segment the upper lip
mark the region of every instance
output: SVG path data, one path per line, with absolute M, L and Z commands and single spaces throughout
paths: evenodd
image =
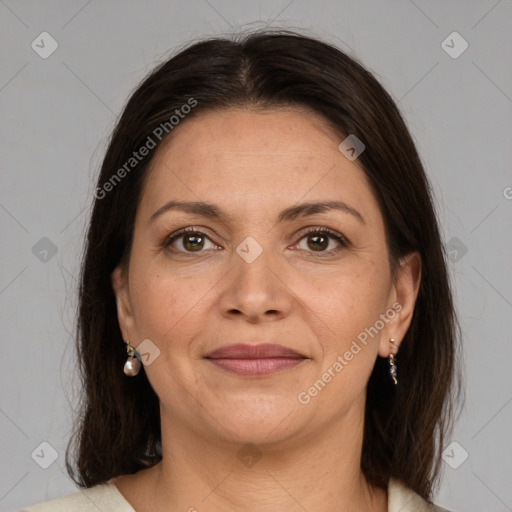
M 240 344 L 235 344 L 219 348 L 207 354 L 205 357 L 211 359 L 261 359 L 277 357 L 304 358 L 307 357 L 292 349 L 277 344 L 267 343 L 256 344 L 258 345 Z

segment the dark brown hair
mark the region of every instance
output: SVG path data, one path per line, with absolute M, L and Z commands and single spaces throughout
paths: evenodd
M 361 466 L 369 483 L 386 489 L 390 477 L 398 478 L 424 498 L 430 500 L 440 472 L 440 454 L 446 434 L 453 427 L 454 409 L 461 391 L 458 367 L 459 335 L 445 255 L 427 179 L 413 140 L 393 100 L 374 77 L 354 59 L 333 46 L 312 37 L 285 30 L 265 30 L 228 39 L 212 37 L 190 45 L 152 71 L 131 96 L 115 128 L 99 176 L 81 270 L 77 330 L 77 349 L 83 390 L 80 414 L 66 452 L 67 472 L 80 487 L 90 487 L 120 475 L 133 473 L 161 461 L 159 401 L 143 370 L 136 378 L 127 378 L 122 370 L 127 354 L 118 323 L 110 275 L 115 267 L 129 258 L 135 215 L 154 153 L 162 143 L 155 135 L 163 125 L 172 136 L 171 117 L 185 105 L 194 105 L 182 122 L 209 110 L 237 107 L 269 108 L 289 105 L 309 108 L 322 116 L 343 137 L 354 134 L 367 146 L 357 161 L 366 175 L 379 202 L 384 221 L 391 269 L 396 269 L 403 255 L 418 250 L 422 261 L 422 277 L 413 318 L 396 359 L 399 369 L 399 386 L 391 384 L 387 359 L 378 357 L 368 383 Z M 134 152 L 146 144 L 150 137 L 156 144 L 148 156 L 127 167 Z

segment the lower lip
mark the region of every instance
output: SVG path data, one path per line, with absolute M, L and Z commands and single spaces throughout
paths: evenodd
M 207 359 L 213 364 L 227 371 L 241 375 L 255 376 L 262 375 L 267 375 L 295 367 L 307 359 L 304 358 L 275 357 L 271 358 L 251 359 Z

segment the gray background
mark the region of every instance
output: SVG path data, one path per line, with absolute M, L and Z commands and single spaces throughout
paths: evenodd
M 436 502 L 455 511 L 491 512 L 512 511 L 512 444 L 510 438 L 512 422 L 512 339 L 509 319 L 512 313 L 510 224 L 512 205 L 511 145 L 512 105 L 512 0 L 387 2 L 319 0 L 243 1 L 216 0 L 123 2 L 61 1 L 0 1 L 0 45 L 1 173 L 0 212 L 1 236 L 0 295 L 1 326 L 0 445 L 0 509 L 9 511 L 77 490 L 64 470 L 64 452 L 70 432 L 77 395 L 72 336 L 79 257 L 94 184 L 109 133 L 129 94 L 147 72 L 177 46 L 192 39 L 271 25 L 300 29 L 319 36 L 360 58 L 394 97 L 407 120 L 433 184 L 445 241 L 449 246 L 458 307 L 464 332 L 467 401 L 445 459 L 443 484 Z M 43 60 L 30 45 L 46 30 L 60 45 L 52 55 Z M 441 45 L 456 30 L 470 46 L 457 58 L 452 58 Z M 450 38 L 445 42 L 453 53 L 462 50 L 461 40 Z M 59 456 L 52 465 L 52 448 Z

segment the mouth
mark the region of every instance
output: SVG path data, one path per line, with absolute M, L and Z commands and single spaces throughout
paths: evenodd
M 218 349 L 208 354 L 205 358 L 216 366 L 226 371 L 240 375 L 253 376 L 266 375 L 286 370 L 297 366 L 309 358 L 291 349 L 275 344 L 265 344 L 253 345 L 237 344 Z

